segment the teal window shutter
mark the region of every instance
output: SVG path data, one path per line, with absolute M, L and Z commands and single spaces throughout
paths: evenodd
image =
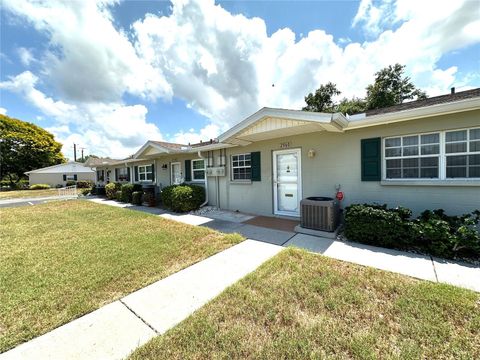
M 134 169 L 134 176 L 135 182 L 138 182 L 138 166 L 135 166 Z
M 130 181 L 130 167 L 127 167 L 127 181 Z
M 118 181 L 118 170 L 119 172 L 118 168 L 115 168 L 115 181 Z
M 191 160 L 185 160 L 185 177 L 184 175 L 185 181 L 191 181 Z
M 155 169 L 154 164 L 151 164 L 152 173 L 151 177 L 151 181 L 154 182 L 155 180 Z
M 74 174 L 74 181 L 77 181 L 77 174 Z
M 361 139 L 361 181 L 381 181 L 381 138 L 372 138 L 368 139 Z
M 251 181 L 261 181 L 261 153 L 259 152 L 252 152 L 251 155 Z
M 63 174 L 63 181 L 66 181 L 67 179 L 67 175 L 65 174 Z

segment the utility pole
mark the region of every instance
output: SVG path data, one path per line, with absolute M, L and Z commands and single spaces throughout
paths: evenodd
M 74 150 L 74 159 L 75 163 L 77 159 L 76 156 L 77 154 L 76 149 L 76 145 L 74 142 L 73 146 Z
M 83 163 L 84 161 L 84 150 L 87 149 L 82 147 L 81 150 L 81 157 Z

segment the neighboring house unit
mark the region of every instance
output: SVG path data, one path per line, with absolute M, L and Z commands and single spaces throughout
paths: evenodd
M 449 95 L 435 97 L 348 117 L 340 113 L 318 113 L 292 110 L 264 108 L 239 123 L 214 141 L 192 145 L 185 145 L 148 141 L 132 158 L 96 168 L 110 172 L 110 181 L 116 180 L 156 184 L 159 190 L 164 186 L 183 182 L 203 184 L 206 188 L 209 204 L 222 208 L 264 215 L 299 216 L 299 203 L 302 198 L 313 196 L 334 196 L 338 187 L 345 195 L 342 206 L 354 203 L 385 203 L 390 206 L 407 206 L 417 213 L 425 209 L 442 208 L 452 214 L 460 214 L 480 208 L 480 88 Z
M 69 162 L 61 164 L 43 168 L 30 171 L 25 173 L 29 178 L 29 185 L 38 184 L 48 184 L 53 187 L 59 185 L 65 186 L 68 180 L 86 180 L 95 181 L 95 171 L 81 163 L 75 162 Z

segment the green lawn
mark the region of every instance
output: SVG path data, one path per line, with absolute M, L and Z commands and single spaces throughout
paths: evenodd
M 318 359 L 328 358 L 345 359 L 480 359 L 480 294 L 451 286 L 416 280 L 408 277 L 351 264 L 293 249 L 288 249 L 279 254 L 250 275 L 228 289 L 218 297 L 167 333 L 152 340 L 133 354 L 130 359 Z
M 30 339 L 175 272 L 241 241 L 241 237 L 237 235 L 225 235 L 205 228 L 186 225 L 144 213 L 102 205 L 80 200 L 75 200 L 25 207 L 0 209 L 0 353 L 19 343 Z
M 58 189 L 46 189 L 42 190 L 23 190 L 5 191 L 1 191 L 0 194 L 0 200 L 20 198 L 31 198 L 38 197 L 57 196 L 58 194 Z

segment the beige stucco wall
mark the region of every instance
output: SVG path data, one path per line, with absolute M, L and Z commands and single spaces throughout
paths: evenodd
M 38 184 L 48 184 L 53 187 L 58 186 L 56 185 L 61 185 L 65 186 L 67 181 L 63 181 L 63 173 L 30 173 L 29 176 L 29 185 Z M 77 172 L 77 180 L 88 180 L 95 181 L 95 174 L 92 172 L 87 173 Z M 73 175 L 73 173 L 65 173 L 68 175 Z
M 272 150 L 280 150 L 280 144 L 288 142 L 291 149 L 298 148 L 302 149 L 302 181 L 303 197 L 318 195 L 323 196 L 335 196 L 335 184 L 340 184 L 345 196 L 343 206 L 353 203 L 376 202 L 395 206 L 402 205 L 410 208 L 416 213 L 428 208 L 442 208 L 453 215 L 480 208 L 480 181 L 475 182 L 477 186 L 441 186 L 383 185 L 379 182 L 361 182 L 360 140 L 365 138 L 394 136 L 434 131 L 480 126 L 480 111 L 471 111 L 460 114 L 456 114 L 348 131 L 341 133 L 320 132 L 259 142 L 246 146 L 227 149 L 227 176 L 219 179 L 220 206 L 227 209 L 266 215 L 273 215 L 272 160 Z M 230 181 L 230 155 L 254 151 L 261 151 L 261 182 L 237 183 Z M 216 194 L 214 178 L 209 183 L 212 204 L 216 204 Z M 315 158 L 307 158 L 308 149 L 313 149 L 317 152 Z M 220 153 L 216 150 L 215 157 Z

